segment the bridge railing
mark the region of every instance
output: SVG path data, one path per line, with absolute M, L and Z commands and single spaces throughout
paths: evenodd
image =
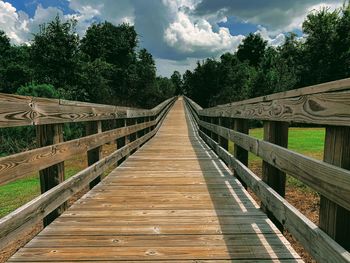
M 186 104 L 199 130 L 200 135 L 233 170 L 235 174 L 245 187 L 249 187 L 260 198 L 262 208 L 276 225 L 282 230 L 287 229 L 318 262 L 350 262 L 350 170 L 350 114 L 350 78 L 337 81 L 271 95 L 204 109 L 187 97 Z M 324 155 L 324 161 L 317 160 L 287 149 L 288 141 L 288 128 L 291 123 L 319 124 L 326 127 Z M 319 226 L 313 223 L 284 199 L 285 191 L 286 174 L 299 180 L 319 193 L 320 197 Z M 254 174 L 248 167 L 248 151 L 263 159 L 262 179 Z M 264 139 L 260 140 L 248 135 L 249 131 L 248 120 L 259 120 L 263 122 L 264 130 Z M 228 150 L 228 141 L 232 141 L 234 145 L 234 151 L 232 155 Z
M 63 100 L 28 97 L 4 94 L 0 94 L 0 128 L 20 126 L 35 126 L 38 148 L 0 158 L 0 186 L 19 179 L 39 171 L 40 177 L 41 195 L 4 217 L 0 219 L 0 250 L 13 241 L 20 239 L 21 233 L 30 229 L 43 218 L 45 227 L 65 210 L 67 200 L 87 186 L 94 187 L 101 179 L 101 175 L 111 167 L 122 161 L 155 135 L 176 97 L 168 99 L 152 109 L 148 110 Z M 64 161 L 81 154 L 87 154 L 88 167 L 64 181 Z M 73 140 L 63 141 L 63 123 L 71 123 L 74 122 L 86 122 L 86 136 Z M 115 151 L 106 157 L 102 157 L 102 145 L 115 142 L 117 146 Z M 115 128 L 102 132 L 102 121 L 110 120 Z

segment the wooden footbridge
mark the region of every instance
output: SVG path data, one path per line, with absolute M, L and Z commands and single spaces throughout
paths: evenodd
M 9 262 L 261 262 L 303 262 L 280 231 L 286 228 L 318 262 L 350 262 L 349 245 L 350 173 L 347 169 L 350 162 L 350 79 L 334 82 L 203 110 L 200 106 L 187 97 L 178 97 L 167 100 L 151 110 L 143 110 L 75 102 L 4 95 L 0 95 L 0 127 L 35 125 L 40 148 L 0 158 L 0 184 L 8 183 L 40 170 L 42 195 L 0 220 L 0 248 L 4 250 L 9 243 L 21 238 L 21 234 L 43 219 L 45 228 L 10 258 Z M 321 162 L 286 149 L 289 122 L 297 122 L 327 125 L 325 160 Z M 316 226 L 283 198 L 286 173 L 297 178 L 321 194 L 320 225 Z M 64 161 L 84 152 L 88 153 L 89 167 L 64 181 Z M 86 137 L 63 142 L 62 123 L 88 122 Z M 264 120 L 265 140 L 258 140 L 248 135 L 248 119 Z M 257 176 L 247 167 L 249 151 L 263 159 L 263 179 Z M 88 185 L 92 189 L 67 209 L 67 200 Z M 115 140 L 117 148 L 113 153 L 103 158 L 101 152 L 102 145 Z M 246 190 L 248 188 L 256 193 L 262 204 L 256 203 Z M 234 154 L 228 152 L 228 141 L 234 141 Z M 102 181 L 100 176 L 108 171 L 108 175 Z

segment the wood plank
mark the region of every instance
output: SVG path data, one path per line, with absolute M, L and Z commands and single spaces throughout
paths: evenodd
M 278 221 L 293 235 L 314 258 L 316 260 L 320 262 L 350 262 L 350 253 L 333 240 L 318 227 L 291 205 L 250 170 L 209 137 L 201 132 L 201 134 L 207 143 L 211 145 L 219 155 L 234 167 L 243 179 L 265 205 L 273 214 Z
M 350 209 L 350 171 L 329 164 L 292 151 L 271 143 L 234 131 L 228 129 L 223 127 L 200 121 L 200 124 L 208 129 L 212 129 L 223 137 L 225 137 L 256 155 L 260 157 L 268 163 L 276 167 L 287 174 L 293 176 L 334 202 L 342 206 L 347 209 Z
M 173 102 L 175 98 L 171 98 L 163 102 L 150 110 L 146 110 L 108 105 L 96 104 L 74 101 L 40 98 L 15 95 L 5 94 L 0 93 L 0 127 L 9 127 L 31 125 L 38 125 L 60 123 L 89 121 L 106 120 L 129 117 L 130 118 L 149 116 L 153 116 L 157 114 L 167 106 Z
M 298 262 L 300 259 L 288 242 L 260 209 L 256 203 L 224 164 L 198 136 L 189 117 L 184 110 L 183 99 L 180 97 L 164 120 L 162 126 L 158 125 L 157 134 L 130 158 L 110 173 L 105 179 L 79 200 L 28 244 L 14 255 L 9 262 L 36 262 L 40 261 L 51 262 L 117 261 L 180 262 L 274 262 Z
M 212 108 L 197 111 L 200 115 L 213 117 L 216 116 L 249 119 L 278 121 L 295 122 L 334 125 L 345 126 L 349 126 L 349 114 L 350 82 L 350 78 L 338 81 L 332 82 L 295 90 L 274 94 L 266 96 L 219 106 Z

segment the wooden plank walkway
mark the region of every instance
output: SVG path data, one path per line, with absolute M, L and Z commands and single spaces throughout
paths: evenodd
M 266 216 L 222 162 L 198 137 L 185 110 L 183 100 L 179 99 L 170 111 L 157 135 L 113 172 L 102 182 L 77 202 L 10 259 L 10 262 L 127 262 L 147 261 L 154 262 L 302 262 L 288 242 Z

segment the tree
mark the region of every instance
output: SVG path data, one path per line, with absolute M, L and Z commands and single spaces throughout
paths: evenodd
M 30 68 L 29 63 L 30 59 L 29 54 L 29 47 L 24 45 L 22 46 L 11 46 L 10 41 L 3 31 L 0 31 L 0 92 L 11 93 L 15 93 L 19 87 L 28 83 L 32 80 L 32 71 Z
M 41 24 L 39 33 L 34 35 L 31 47 L 31 62 L 34 70 L 35 80 L 39 83 L 45 83 L 53 85 L 57 89 L 61 88 L 66 91 L 77 90 L 76 87 L 79 81 L 78 76 L 78 57 L 77 57 L 79 42 L 79 38 L 75 30 L 76 24 L 76 20 L 70 20 L 63 22 L 60 19 L 58 15 L 54 20 L 47 24 Z M 73 95 L 75 99 L 84 99 Z
M 334 42 L 336 38 L 336 31 L 338 20 L 338 16 L 339 12 L 337 10 L 332 12 L 327 8 L 323 8 L 318 11 L 310 13 L 307 17 L 303 24 L 303 30 L 307 35 L 307 37 L 304 46 L 304 56 L 305 60 L 304 65 L 305 70 L 303 76 L 303 84 L 308 85 L 316 84 L 325 82 L 335 80 L 335 74 L 333 65 L 338 62 L 334 61 L 335 57 Z
M 350 0 L 346 5 L 345 3 L 341 11 L 341 15 L 336 26 L 336 34 L 334 42 L 334 52 L 335 58 L 332 67 L 335 73 L 333 78 L 338 79 L 345 78 L 350 76 L 350 33 L 349 35 L 350 29 Z
M 0 30 L 0 58 L 2 58 L 10 48 L 11 47 L 10 43 L 10 39 L 7 36 L 4 31 Z
M 243 43 L 239 45 L 237 53 L 237 58 L 243 62 L 247 60 L 251 66 L 257 67 L 261 61 L 264 55 L 266 47 L 267 47 L 267 41 L 263 40 L 260 34 L 256 34 L 250 33 L 243 41 Z
M 178 95 L 182 95 L 184 93 L 183 90 L 183 83 L 181 74 L 177 71 L 174 71 L 172 75 L 171 76 L 171 81 L 172 81 L 175 88 L 175 94 Z
M 81 41 L 81 47 L 82 52 L 88 55 L 92 61 L 96 59 L 102 59 L 111 64 L 121 67 L 127 66 L 135 61 L 135 49 L 137 45 L 137 34 L 133 26 L 124 23 L 118 26 L 116 26 L 109 22 L 103 22 L 105 23 L 92 24 L 87 30 L 86 34 Z

